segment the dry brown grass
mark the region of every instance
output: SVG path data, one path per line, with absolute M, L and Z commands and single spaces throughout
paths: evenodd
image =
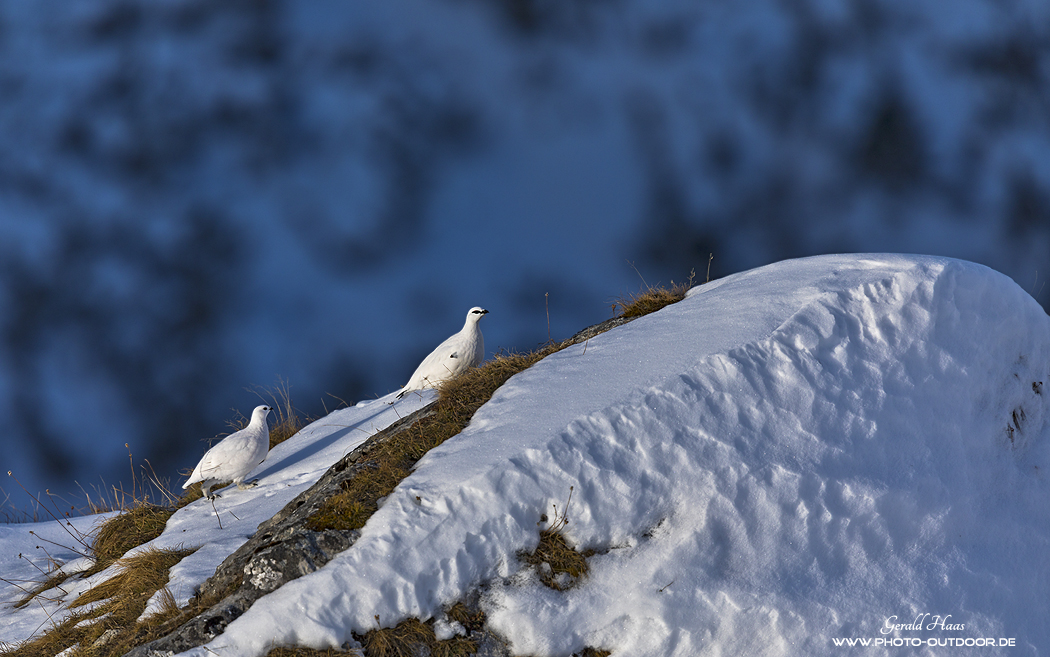
M 61 586 L 71 575 L 57 572 L 52 572 L 47 574 L 46 578 L 41 582 L 29 589 L 23 597 L 12 606 L 15 608 L 22 608 L 28 605 L 38 596 L 46 597 L 42 594 Z
M 410 473 L 413 465 L 429 450 L 461 432 L 477 409 L 488 400 L 497 388 L 513 375 L 529 367 L 540 359 L 565 347 L 568 343 L 550 344 L 530 354 L 498 354 L 491 360 L 441 385 L 432 415 L 417 422 L 407 431 L 387 441 L 378 443 L 363 464 L 362 470 L 346 482 L 342 492 L 328 499 L 307 522 L 308 527 L 316 531 L 327 529 L 359 529 L 377 509 L 379 499 L 389 494 L 400 481 Z
M 280 378 L 276 385 L 271 388 L 256 386 L 251 390 L 265 403 L 273 409 L 276 421 L 270 428 L 269 441 L 269 450 L 273 448 L 294 435 L 304 426 L 304 419 L 295 408 L 291 400 L 289 384 Z M 250 418 L 237 411 L 234 418 L 228 422 L 231 433 L 245 428 L 250 423 Z
M 13 657 L 53 657 L 70 646 L 78 645 L 82 630 L 76 626 L 87 618 L 86 614 L 73 614 L 60 622 L 52 625 L 51 630 L 42 635 L 13 645 L 9 644 L 6 650 L 0 651 L 2 655 Z
M 270 428 L 269 443 L 269 449 L 273 449 L 276 446 L 295 435 L 303 426 L 303 422 L 299 415 L 291 414 L 278 413 L 278 420 L 276 424 Z
M 44 573 L 44 580 L 32 587 L 23 598 L 15 604 L 16 608 L 24 607 L 37 597 L 56 588 L 71 577 L 85 578 L 108 568 L 129 550 L 154 538 L 162 532 L 168 519 L 175 509 L 169 506 L 155 504 L 150 500 L 164 498 L 172 501 L 176 499 L 152 472 L 147 462 L 143 469 L 143 475 L 140 482 L 132 465 L 133 487 L 130 493 L 118 487 L 100 493 L 96 501 L 92 501 L 87 492 L 88 509 L 92 514 L 119 510 L 120 512 L 104 522 L 89 535 L 83 535 L 68 524 L 69 537 L 83 549 L 80 553 L 93 558 L 94 564 L 85 571 L 70 576 L 56 572 Z M 60 509 L 53 503 L 54 511 L 45 509 L 54 520 L 65 524 L 64 518 L 70 516 L 59 517 Z M 48 492 L 48 498 L 53 502 L 55 497 Z
M 140 594 L 148 590 L 151 596 L 167 581 L 168 569 L 194 550 L 173 550 L 147 549 L 133 556 L 121 559 L 118 564 L 118 574 L 93 587 L 81 595 L 68 606 L 73 609 L 89 604 L 113 598 Z
M 363 647 L 366 657 L 411 657 L 428 653 L 434 657 L 466 657 L 477 652 L 477 643 L 468 637 L 456 636 L 439 642 L 434 633 L 432 621 L 424 623 L 416 619 L 407 619 L 394 627 L 374 629 L 361 636 L 356 637 Z
M 546 529 L 540 532 L 540 542 L 532 553 L 523 552 L 518 555 L 521 560 L 537 567 L 540 581 L 550 588 L 561 591 L 570 589 L 577 584 L 579 580 L 587 575 L 590 570 L 586 559 L 597 553 L 593 550 L 577 551 L 565 538 L 559 530 Z
M 426 646 L 434 640 L 434 633 L 426 624 L 416 619 L 409 619 L 392 628 L 381 628 L 372 630 L 366 633 L 360 640 L 365 652 L 368 657 L 413 657 L 420 652 L 422 647 Z
M 682 300 L 693 285 L 694 274 L 692 271 L 687 281 L 681 284 L 676 284 L 672 281 L 670 287 L 654 287 L 646 286 L 644 290 L 636 294 L 629 294 L 616 300 L 613 304 L 613 310 L 620 316 L 627 318 L 634 318 L 646 315 L 659 310 L 666 306 Z
M 450 608 L 446 612 L 447 617 L 463 626 L 469 634 L 483 629 L 486 619 L 485 614 L 479 609 L 470 610 L 463 602 L 457 602 Z
M 522 551 L 517 554 L 521 561 L 536 566 L 541 583 L 558 591 L 568 590 L 577 584 L 579 580 L 588 574 L 589 566 L 586 560 L 598 552 L 592 549 L 579 551 L 567 541 L 562 531 L 569 523 L 568 511 L 574 488 L 570 487 L 569 495 L 565 505 L 560 513 L 555 504 L 553 515 L 553 519 L 549 520 L 545 514 L 541 516 L 541 523 L 547 522 L 548 526 L 540 532 L 540 539 L 536 548 L 531 553 Z
M 177 510 L 182 508 L 197 500 L 202 499 L 203 497 L 201 482 L 198 482 L 188 487 L 177 501 L 174 508 Z
M 51 657 L 65 649 L 76 646 L 73 652 L 74 657 L 117 657 L 138 644 L 143 636 L 148 634 L 174 606 L 174 598 L 169 594 L 160 614 L 138 622 L 150 597 L 167 584 L 169 569 L 195 550 L 146 550 L 137 555 L 119 560 L 117 574 L 88 590 L 70 604 L 71 616 L 53 627 L 49 632 L 23 643 L 3 654 L 15 657 Z
M 320 650 L 298 646 L 290 647 L 278 647 L 271 650 L 266 657 L 347 657 L 348 653 L 344 651 L 332 648 Z
M 354 635 L 355 639 L 359 642 L 366 657 L 416 657 L 421 654 L 433 657 L 468 657 L 477 653 L 478 643 L 468 635 L 484 626 L 485 617 L 481 611 L 471 612 L 460 602 L 446 612 L 449 618 L 458 622 L 466 629 L 468 636 L 457 636 L 444 640 L 437 640 L 433 627 L 433 621 L 423 622 L 417 619 L 407 619 L 394 627 L 374 629 L 362 635 Z M 280 647 L 270 651 L 266 657 L 332 657 L 347 653 L 332 649 L 319 650 L 301 647 Z
M 103 523 L 96 532 L 91 548 L 97 563 L 91 572 L 99 572 L 120 558 L 129 550 L 155 538 L 162 533 L 168 519 L 174 513 L 174 509 L 148 504 L 144 504 L 117 515 Z

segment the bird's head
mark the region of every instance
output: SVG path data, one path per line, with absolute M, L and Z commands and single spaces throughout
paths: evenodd
M 488 313 L 488 311 L 480 307 L 472 307 L 468 312 L 467 319 L 475 322 L 479 321 L 481 317 Z

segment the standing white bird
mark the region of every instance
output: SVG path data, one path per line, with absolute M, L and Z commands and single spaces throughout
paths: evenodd
M 266 405 L 260 405 L 255 408 L 248 426 L 226 437 L 206 452 L 183 486 L 183 490 L 197 482 L 202 482 L 202 491 L 205 498 L 213 499 L 219 495 L 210 495 L 210 489 L 220 483 L 232 480 L 241 491 L 256 486 L 258 479 L 244 484 L 243 480 L 253 469 L 265 460 L 269 449 L 269 430 L 267 418 L 272 408 Z
M 484 356 L 484 338 L 478 326 L 479 319 L 489 312 L 481 307 L 473 307 L 468 312 L 464 326 L 461 330 L 444 341 L 422 361 L 397 397 L 399 399 L 409 391 L 431 387 L 435 387 L 440 383 L 456 376 L 470 368 L 479 365 Z

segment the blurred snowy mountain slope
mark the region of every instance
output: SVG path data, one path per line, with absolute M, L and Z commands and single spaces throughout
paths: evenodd
M 852 251 L 921 252 L 975 260 L 1010 275 L 1046 307 L 1050 182 L 1047 106 L 1048 7 L 1036 2 L 850 2 L 756 0 L 729 4 L 616 0 L 391 2 L 159 1 L 116 0 L 73 6 L 58 2 L 5 3 L 0 9 L 0 411 L 5 427 L 5 463 L 32 490 L 65 491 L 128 477 L 125 443 L 165 477 L 191 465 L 236 409 L 246 413 L 258 400 L 243 388 L 288 379 L 295 402 L 312 415 L 339 402 L 382 395 L 402 385 L 414 366 L 477 303 L 494 312 L 484 330 L 489 348 L 529 348 L 548 338 L 546 302 L 555 339 L 609 316 L 609 300 L 641 285 L 637 271 L 651 284 L 703 275 L 711 252 L 716 276 L 793 256 Z

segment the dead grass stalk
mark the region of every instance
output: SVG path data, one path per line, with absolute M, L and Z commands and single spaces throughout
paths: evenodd
M 613 310 L 620 316 L 627 318 L 636 318 L 656 311 L 666 306 L 682 300 L 693 285 L 696 272 L 691 272 L 686 283 L 676 284 L 672 281 L 670 287 L 653 287 L 646 285 L 642 291 L 636 294 L 629 294 L 614 301 Z
M 171 550 L 146 550 L 136 555 L 119 560 L 117 574 L 85 592 L 68 606 L 73 613 L 46 633 L 23 643 L 3 654 L 15 657 L 50 657 L 73 646 L 74 657 L 115 657 L 123 654 L 137 643 L 142 634 L 147 633 L 154 617 L 139 621 L 149 599 L 168 582 L 168 570 L 195 550 L 189 549 Z M 162 606 L 162 612 L 174 604 L 173 602 Z

